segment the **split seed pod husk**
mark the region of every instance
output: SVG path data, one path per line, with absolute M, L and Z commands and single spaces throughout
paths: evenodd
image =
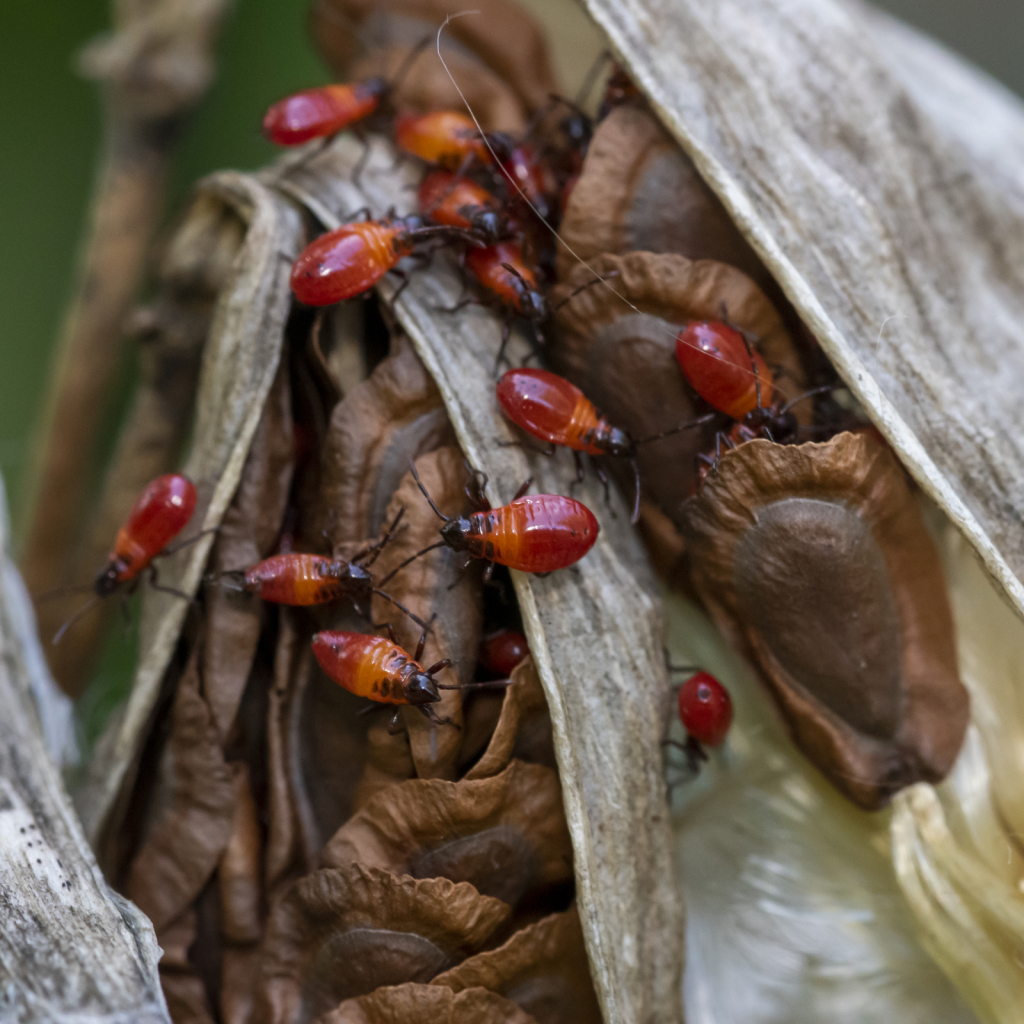
M 969 698 L 958 676 L 952 618 L 937 550 L 925 528 L 916 497 L 889 449 L 866 434 L 842 433 L 829 442 L 784 446 L 757 439 L 723 455 L 720 467 L 680 512 L 694 586 L 720 627 L 757 665 L 801 750 L 855 803 L 870 810 L 882 806 L 898 790 L 920 780 L 937 782 L 947 774 L 960 748 L 969 716 Z
M 586 0 L 586 7 L 606 32 L 633 78 L 780 285 L 839 373 L 916 481 L 972 546 L 1001 594 L 1020 615 L 1024 609 L 1024 543 L 1018 522 L 1024 505 L 1019 382 L 1008 369 L 1024 359 L 1018 326 L 1024 317 L 1024 208 L 1019 199 L 1024 112 L 1019 101 L 969 65 L 917 33 L 861 5 L 821 0 L 681 0 L 643 0 L 626 8 L 615 0 Z M 893 844 L 896 867 L 925 942 L 983 1020 L 1009 1022 L 1019 1018 L 1022 969 L 1006 951 L 1022 947 L 1024 927 L 1012 921 L 1022 908 L 1017 829 L 990 824 L 1020 819 L 1019 793 L 1008 794 L 995 767 L 1018 762 L 1019 731 L 986 728 L 982 757 L 959 760 L 948 782 L 934 790 L 921 783 L 896 797 Z M 1018 720 L 995 657 L 976 662 L 964 679 L 1004 723 Z M 979 628 L 973 615 L 957 614 L 959 647 L 979 649 L 965 630 Z M 978 863 L 1005 863 L 1013 877 L 978 877 Z M 994 644 L 1004 650 L 1017 646 L 1019 618 Z M 973 794 L 992 792 L 998 811 L 993 819 Z M 974 601 L 989 601 L 987 588 L 976 578 L 968 590 Z M 1000 940 L 985 953 L 976 938 L 995 934 Z M 967 830 L 946 842 L 957 819 Z M 988 931 L 994 912 L 1002 924 Z
M 411 979 L 424 982 L 480 947 L 509 914 L 509 907 L 501 901 L 481 895 L 468 883 L 455 884 L 447 880 L 399 877 L 375 868 L 354 864 L 338 869 L 321 869 L 297 881 L 271 913 L 264 943 L 260 986 L 254 1019 L 257 1024 L 289 1024 L 297 1020 L 311 1020 L 347 999 L 370 993 L 378 987 Z
M 706 409 L 686 384 L 675 357 L 675 336 L 688 320 L 720 320 L 725 308 L 730 321 L 759 339 L 758 350 L 768 364 L 779 368 L 779 390 L 791 398 L 801 393 L 806 378 L 793 342 L 777 312 L 751 277 L 724 263 L 646 251 L 593 257 L 588 267 L 576 265 L 552 291 L 552 306 L 569 297 L 574 290 L 592 280 L 595 272 L 611 281 L 614 291 L 593 286 L 572 298 L 557 313 L 558 334 L 550 355 L 554 366 L 580 388 L 609 420 L 638 440 L 691 420 Z M 713 426 L 685 431 L 650 445 L 640 446 L 637 457 L 644 493 L 672 518 L 696 486 L 696 455 L 713 444 Z
M 572 879 L 572 849 L 561 805 L 561 793 L 556 774 L 550 768 L 513 761 L 503 772 L 490 778 L 456 783 L 433 779 L 416 779 L 384 790 L 361 808 L 328 843 L 322 853 L 322 865 L 333 868 L 357 863 L 419 878 L 444 878 L 471 883 L 482 894 L 493 896 L 513 907 L 535 890 L 547 888 Z
M 398 986 L 381 988 L 370 995 L 344 1002 L 336 1009 L 318 1018 L 316 1024 L 474 1024 L 485 1021 L 489 1024 L 541 1024 L 511 1001 L 479 987 L 456 992 L 447 988 L 408 983 Z

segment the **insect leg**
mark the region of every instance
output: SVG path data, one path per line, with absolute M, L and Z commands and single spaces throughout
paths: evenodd
M 374 630 L 383 629 L 387 630 L 391 642 L 398 646 L 398 641 L 392 625 L 388 622 L 384 622 L 379 624 L 372 624 L 371 628 Z
M 186 601 L 194 607 L 199 608 L 199 602 L 193 597 L 175 588 L 160 584 L 156 566 L 151 564 L 148 569 L 150 580 L 150 584 L 153 589 L 167 593 L 180 598 Z
M 513 501 L 517 500 L 525 495 L 533 481 L 531 476 L 522 484 L 515 494 L 512 500 Z
M 351 180 L 358 188 L 361 184 L 361 175 L 369 158 L 371 151 L 370 143 L 360 125 L 353 128 L 353 133 L 362 145 L 362 150 L 359 158 L 351 174 Z
M 421 627 L 426 628 L 427 624 L 420 618 L 398 601 L 388 594 L 378 588 L 373 588 L 373 592 L 380 596 L 391 603 Z
M 220 527 L 213 527 L 201 531 L 194 536 L 165 547 L 155 557 L 163 557 L 171 555 L 194 543 L 204 536 L 213 533 L 219 532 Z
M 433 623 L 436 618 L 436 612 L 426 625 L 419 639 L 413 660 L 419 662 L 422 656 L 425 647 L 427 636 L 431 629 Z

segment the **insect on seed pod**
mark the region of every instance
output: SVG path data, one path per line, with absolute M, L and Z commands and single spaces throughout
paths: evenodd
M 721 319 L 723 303 L 731 322 L 758 339 L 758 350 L 765 363 L 776 369 L 777 387 L 789 398 L 804 392 L 806 379 L 792 340 L 777 312 L 754 281 L 735 268 L 710 260 L 691 260 L 679 255 L 636 252 L 620 256 L 604 255 L 590 262 L 594 272 L 608 279 L 613 290 L 599 285 L 588 287 L 555 312 L 557 330 L 552 331 L 551 364 L 585 394 L 610 421 L 636 439 L 649 437 L 691 420 L 712 407 L 701 405 L 679 368 L 675 353 L 680 328 L 689 322 Z M 645 497 L 653 500 L 669 518 L 696 487 L 696 456 L 713 444 L 714 424 L 701 429 L 687 430 L 640 448 L 636 456 Z M 595 276 L 590 269 L 579 266 L 551 292 L 552 309 Z M 794 408 L 798 418 L 811 412 L 808 402 Z M 627 495 L 632 492 L 633 482 L 624 476 L 620 481 Z M 609 470 L 622 472 L 623 467 L 610 463 Z
M 938 553 L 925 528 L 916 496 L 891 451 L 869 434 L 842 433 L 826 443 L 783 446 L 757 439 L 723 455 L 719 469 L 680 511 L 693 585 L 719 626 L 756 665 L 798 746 L 844 795 L 864 809 L 879 809 L 900 789 L 918 781 L 938 782 L 949 771 L 962 744 L 969 716 L 968 695 L 958 676 L 953 623 Z

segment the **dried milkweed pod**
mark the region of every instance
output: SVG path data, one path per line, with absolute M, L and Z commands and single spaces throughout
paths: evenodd
M 721 320 L 724 308 L 730 320 L 759 340 L 758 349 L 768 365 L 774 368 L 779 391 L 793 398 L 802 392 L 805 378 L 795 347 L 778 313 L 754 281 L 736 268 L 710 260 L 691 260 L 679 255 L 634 251 L 621 256 L 603 255 L 590 262 L 595 272 L 608 278 L 614 291 L 597 284 L 570 299 L 557 314 L 558 331 L 552 344 L 551 361 L 617 426 L 627 429 L 635 439 L 642 439 L 694 418 L 699 408 L 675 358 L 675 339 L 681 325 L 690 320 Z M 688 430 L 639 448 L 637 459 L 645 493 L 672 517 L 695 485 L 695 456 L 710 444 L 714 428 Z M 592 270 L 578 265 L 552 292 L 553 307 L 594 278 Z M 639 310 L 639 314 L 622 300 L 621 296 Z
M 801 749 L 845 795 L 865 809 L 879 808 L 898 790 L 919 780 L 936 782 L 948 772 L 960 748 L 968 720 L 968 696 L 958 676 L 953 626 L 939 555 L 923 524 L 916 496 L 890 450 L 868 435 L 841 434 L 827 443 L 781 446 L 757 439 L 727 454 L 701 491 L 682 508 L 681 517 L 694 586 L 720 626 L 753 659 Z
M 490 778 L 470 781 L 412 780 L 380 792 L 346 823 L 324 848 L 321 861 L 326 867 L 358 863 L 420 878 L 436 877 L 470 882 L 477 890 L 515 907 L 525 896 L 572 879 L 572 850 L 561 802 L 561 792 L 556 775 L 550 768 L 513 761 L 503 772 Z
M 510 1000 L 481 988 L 470 988 L 456 993 L 448 988 L 409 983 L 403 985 L 380 989 L 370 995 L 346 1001 L 336 1009 L 318 1018 L 316 1024 L 482 1024 L 541 1024 Z
M 513 757 L 523 761 L 556 767 L 550 718 L 542 686 L 533 659 L 527 657 L 512 671 L 512 684 L 506 689 L 500 715 L 489 742 L 481 757 L 463 777 L 467 780 L 487 778 L 501 772 Z
M 698 173 L 694 165 L 645 106 L 626 105 L 613 110 L 596 128 L 581 174 L 570 195 L 560 230 L 567 243 L 587 263 L 604 254 L 621 254 L 634 251 L 673 253 L 695 260 L 708 259 L 722 262 L 742 271 L 775 296 L 778 290 L 766 268 L 734 224 L 724 207 Z M 564 282 L 580 264 L 565 247 L 558 247 L 558 275 Z
M 453 19 L 444 34 L 459 43 L 458 52 L 472 54 L 501 81 L 505 83 L 526 110 L 532 110 L 546 104 L 550 93 L 558 92 L 558 83 L 552 70 L 546 40 L 538 25 L 520 5 L 509 0 L 485 0 L 474 8 L 474 15 Z M 442 0 L 323 0 L 312 9 L 312 26 L 315 42 L 333 71 L 341 78 L 352 78 L 352 66 L 358 45 L 385 45 L 395 38 L 412 42 L 427 34 L 433 34 L 449 14 L 457 13 L 461 9 Z M 379 67 L 369 73 L 383 74 Z
M 600 1024 L 602 1019 L 592 983 L 577 909 L 573 907 L 564 912 L 548 916 L 517 932 L 500 947 L 476 955 L 435 978 L 430 984 L 449 988 L 457 992 L 479 987 L 498 993 L 513 1001 L 543 1024 L 571 1020 L 580 1024 Z
M 263 949 L 260 986 L 254 1019 L 257 1024 L 286 1024 L 298 1019 L 310 1020 L 346 999 L 366 994 L 383 985 L 414 981 L 424 982 L 480 947 L 510 913 L 506 903 L 479 894 L 471 885 L 444 880 L 397 877 L 385 871 L 354 864 L 344 868 L 319 870 L 297 881 L 271 913 Z

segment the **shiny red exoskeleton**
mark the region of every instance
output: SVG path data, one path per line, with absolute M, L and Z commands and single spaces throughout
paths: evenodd
M 733 706 L 728 691 L 713 675 L 704 671 L 697 671 L 680 686 L 678 694 L 678 706 L 680 719 L 687 732 L 686 742 L 682 743 L 672 740 L 666 741 L 667 745 L 680 749 L 686 756 L 690 772 L 695 775 L 699 770 L 700 763 L 709 760 L 704 747 L 720 747 L 724 742 L 733 720 Z M 688 669 L 673 669 L 680 672 Z
M 479 655 L 480 666 L 488 672 L 502 676 L 509 676 L 519 663 L 530 653 L 526 637 L 522 633 L 512 630 L 500 630 L 485 639 L 481 644 Z
M 741 420 L 755 408 L 769 406 L 774 390 L 771 376 L 761 356 L 749 346 L 738 330 L 722 322 L 695 321 L 687 324 L 679 333 L 676 340 L 676 358 L 684 375 L 700 396 L 711 405 L 733 419 Z
M 630 457 L 635 454 L 636 445 L 627 432 L 611 425 L 577 387 L 562 377 L 543 369 L 523 367 L 507 371 L 498 382 L 496 392 L 499 403 L 510 420 L 536 438 L 551 444 L 594 455 L 616 455 Z
M 419 216 L 389 218 L 345 224 L 321 236 L 307 246 L 293 265 L 290 282 L 292 291 L 298 300 L 310 306 L 330 305 L 362 294 L 375 284 L 387 273 L 394 270 L 400 261 L 414 252 L 418 243 L 439 237 L 466 238 L 471 241 L 479 241 L 477 237 L 447 226 L 426 226 Z
M 432 165 L 451 170 L 457 170 L 473 162 L 483 166 L 494 163 L 491 153 L 474 121 L 467 115 L 453 111 L 435 111 L 424 114 L 401 113 L 395 120 L 395 141 L 400 149 Z
M 710 673 L 701 671 L 688 678 L 679 689 L 678 704 L 680 718 L 690 737 L 705 746 L 718 747 L 724 742 L 733 718 L 733 709 L 731 699 L 725 687 Z
M 317 138 L 329 137 L 357 123 L 377 111 L 388 90 L 388 85 L 383 78 L 372 78 L 361 82 L 328 85 L 299 92 L 274 103 L 263 118 L 263 133 L 270 141 L 281 146 L 295 146 Z
M 418 193 L 418 202 L 421 212 L 435 223 L 477 232 L 489 242 L 497 242 L 509 233 L 508 219 L 502 214 L 498 200 L 484 187 L 471 179 L 458 176 L 452 172 L 439 170 L 428 173 L 421 183 Z
M 547 494 L 525 496 L 517 495 L 508 505 L 476 512 L 468 516 L 452 518 L 441 513 L 420 480 L 413 465 L 413 474 L 417 484 L 438 517 L 444 520 L 440 542 L 432 547 L 444 545 L 468 553 L 471 557 L 525 572 L 544 574 L 573 565 L 587 554 L 598 538 L 599 524 L 591 511 L 580 502 L 564 496 Z
M 139 497 L 117 535 L 106 565 L 97 576 L 93 587 L 97 595 L 106 596 L 114 592 L 121 583 L 135 580 L 181 531 L 192 517 L 197 499 L 195 485 L 186 477 L 179 474 L 166 474 L 150 482 Z

